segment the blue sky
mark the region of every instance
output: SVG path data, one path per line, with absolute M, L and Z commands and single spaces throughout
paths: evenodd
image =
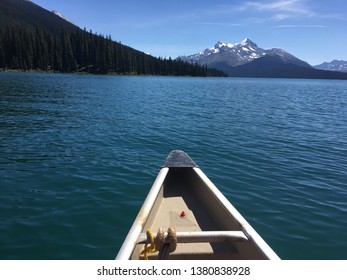
M 313 65 L 336 59 L 347 60 L 347 0 L 252 0 L 248 1 L 236 0 L 177 0 L 173 1 L 157 0 L 57 0 L 32 0 L 37 4 L 48 10 L 57 10 L 76 24 L 82 28 L 86 28 L 103 35 L 111 35 L 113 39 L 127 45 L 155 56 L 170 57 L 175 58 L 180 55 L 190 55 L 212 46 L 219 40 L 232 43 L 238 42 L 247 37 L 264 49 L 273 48 L 281 48 L 303 60 Z

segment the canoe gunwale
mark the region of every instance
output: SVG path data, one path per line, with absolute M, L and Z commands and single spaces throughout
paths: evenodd
M 263 239 L 252 227 L 239 212 L 220 191 L 213 183 L 203 172 L 200 168 L 192 168 L 197 174 L 204 182 L 208 187 L 213 195 L 218 199 L 225 208 L 225 210 L 229 212 L 231 216 L 233 216 L 243 232 L 246 236 L 258 249 L 267 259 L 272 260 L 277 260 L 281 259 L 278 256 L 271 248 Z
M 152 209 L 161 189 L 164 182 L 169 171 L 169 167 L 163 167 L 160 171 L 147 196 L 128 234 L 123 244 L 118 253 L 116 259 L 121 260 L 127 260 L 131 258 L 131 255 L 139 239 L 144 226 L 149 216 Z

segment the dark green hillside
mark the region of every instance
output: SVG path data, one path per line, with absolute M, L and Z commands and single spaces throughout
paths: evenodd
M 21 0 L 0 0 L 0 69 L 38 70 L 74 73 L 74 72 L 130 74 L 149 75 L 174 75 L 197 76 L 224 76 L 224 72 L 209 69 L 205 66 L 169 59 L 156 58 L 114 41 L 109 37 L 94 34 L 81 29 L 29 1 Z
M 35 30 L 36 26 L 40 26 L 40 29 L 54 34 L 60 34 L 62 27 L 65 29 L 70 31 L 78 29 L 78 27 L 68 22 L 46 10 L 30 1 L 22 0 L 0 0 L 0 26 L 11 25 L 11 26 L 16 25 L 24 26 L 30 30 Z

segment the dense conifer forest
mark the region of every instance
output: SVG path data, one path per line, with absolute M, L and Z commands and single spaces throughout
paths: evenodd
M 0 68 L 6 69 L 35 70 L 52 71 L 74 73 L 74 72 L 132 74 L 141 75 L 170 75 L 211 76 L 224 76 L 221 71 L 209 69 L 205 66 L 198 65 L 176 60 L 160 58 L 156 58 L 113 41 L 110 36 L 105 36 L 94 34 L 85 30 L 77 29 L 74 31 L 68 31 L 62 27 L 60 34 L 55 35 L 41 29 L 37 26 L 34 30 L 18 25 L 8 25 L 0 30 Z
M 79 72 L 103 74 L 152 75 L 204 76 L 226 76 L 222 71 L 210 69 L 205 66 L 185 62 L 168 58 L 157 58 L 112 40 L 111 36 L 99 35 L 91 31 L 83 30 L 48 11 L 29 1 L 17 0 L 0 0 L 0 70 L 10 69 L 47 71 L 73 73 Z

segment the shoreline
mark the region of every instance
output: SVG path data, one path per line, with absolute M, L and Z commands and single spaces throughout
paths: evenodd
M 207 78 L 211 77 L 216 78 L 227 78 L 230 76 L 203 76 L 181 75 L 172 75 L 152 74 L 148 74 L 126 73 L 119 73 L 115 72 L 105 73 L 94 73 L 81 71 L 73 72 L 64 72 L 49 70 L 41 70 L 39 69 L 35 70 L 33 69 L 29 70 L 19 69 L 5 68 L 0 68 L 0 74 L 1 72 L 10 73 L 33 73 L 54 74 L 66 74 L 87 75 L 94 75 L 115 76 L 137 76 L 142 77 L 140 76 L 147 77 L 145 76 L 152 77 L 150 76 L 157 77 L 194 77 Z
M 254 79 L 288 79 L 311 80 L 329 80 L 346 81 L 347 78 L 324 78 L 294 77 L 267 77 L 245 76 L 203 76 L 181 75 L 172 75 L 150 74 L 124 73 L 118 73 L 114 72 L 106 73 L 94 73 L 81 71 L 75 72 L 64 72 L 49 70 L 39 70 L 41 69 L 33 70 L 35 69 L 28 70 L 20 69 L 4 68 L 0 68 L 0 73 L 31 73 L 54 74 L 62 74 L 85 75 L 89 75 L 112 76 L 130 76 L 137 77 L 135 76 L 142 77 L 179 77 L 202 78 L 231 78 Z

